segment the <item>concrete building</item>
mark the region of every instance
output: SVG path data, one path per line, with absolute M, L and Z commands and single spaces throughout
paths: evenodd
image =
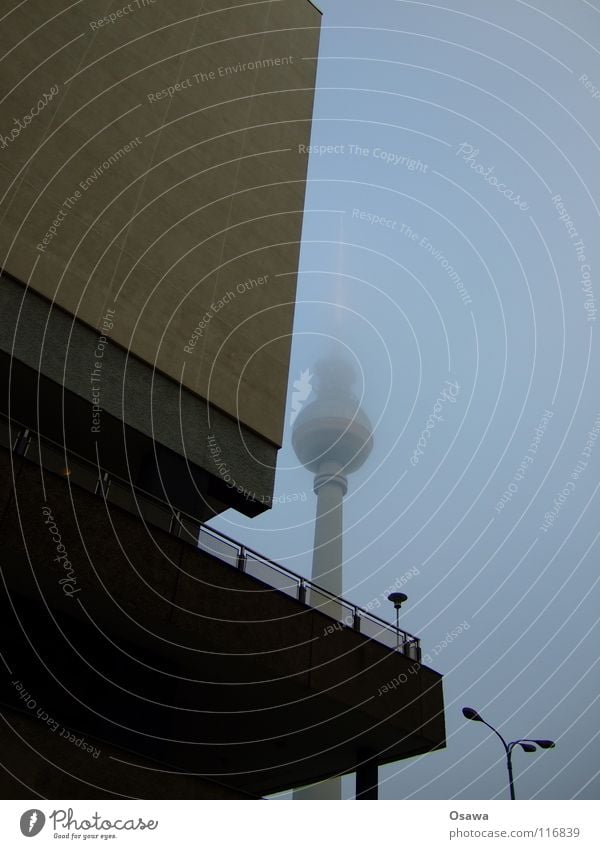
M 245 514 L 260 512 L 272 491 L 276 454 L 281 441 L 307 163 L 306 147 L 310 134 L 316 62 L 303 59 L 318 54 L 320 13 L 306 0 L 249 3 L 184 0 L 176 5 L 157 2 L 108 21 L 89 17 L 93 5 L 64 3 L 64 11 L 39 27 L 49 15 L 44 0 L 32 0 L 9 16 L 0 36 L 4 53 L 23 39 L 6 66 L 0 133 L 5 143 L 0 169 L 3 216 L 0 228 L 0 257 L 5 276 L 2 288 L 2 351 L 71 395 L 102 408 L 102 416 L 81 423 L 78 450 L 93 459 L 98 442 L 104 467 L 148 483 L 162 477 L 179 481 L 173 497 L 207 517 L 234 501 Z M 133 467 L 125 467 L 116 451 L 110 417 L 127 425 Z M 22 122 L 34 110 L 30 122 L 10 141 L 14 115 Z M 197 486 L 184 497 L 178 485 L 193 472 Z
M 307 0 L 245 3 L 240 0 L 112 3 L 61 4 L 51 14 L 43 0 L 31 0 L 8 15 L 0 32 L 6 94 L 0 107 L 0 266 L 0 426 L 2 577 L 2 790 L 6 798 L 45 797 L 250 798 L 356 769 L 359 762 L 382 763 L 445 745 L 440 676 L 393 650 L 395 633 L 348 605 L 339 628 L 313 604 L 319 590 L 201 525 L 230 506 L 252 517 L 269 507 L 282 434 L 316 68 L 321 13 Z M 376 692 L 405 669 L 409 684 L 364 706 L 364 690 Z

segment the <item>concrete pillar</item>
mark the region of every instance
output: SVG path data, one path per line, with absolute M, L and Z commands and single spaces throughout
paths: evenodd
M 373 760 L 366 760 L 357 768 L 356 775 L 356 800 L 378 800 L 378 768 L 377 763 Z

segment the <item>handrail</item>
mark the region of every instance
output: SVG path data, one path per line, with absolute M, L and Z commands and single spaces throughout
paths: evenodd
M 394 637 L 394 646 L 387 647 L 396 649 L 418 661 L 421 657 L 420 640 L 402 629 L 353 603 L 333 593 L 234 539 L 183 511 L 175 510 L 172 505 L 120 476 L 108 472 L 84 457 L 49 438 L 31 430 L 23 424 L 0 413 L 0 419 L 8 423 L 9 434 L 14 428 L 16 435 L 10 446 L 11 451 L 16 452 L 27 459 L 28 441 L 24 450 L 19 450 L 23 445 L 23 436 L 28 433 L 37 440 L 38 444 L 58 451 L 64 455 L 65 465 L 74 468 L 74 461 L 85 469 L 94 471 L 96 478 L 94 494 L 103 496 L 106 501 L 114 502 L 114 493 L 111 498 L 112 482 L 131 491 L 138 509 L 138 497 L 153 504 L 166 514 L 170 511 L 171 517 L 168 532 L 185 542 L 179 531 L 186 519 L 197 528 L 196 547 L 201 549 L 201 537 L 204 532 L 234 549 L 236 565 L 241 571 L 247 572 L 250 558 L 281 574 L 293 579 L 296 583 L 298 600 L 306 604 L 307 591 L 313 590 L 332 603 L 323 613 L 333 619 L 344 624 L 348 616 L 333 616 L 332 607 L 337 604 L 341 610 L 348 609 L 352 618 L 352 625 L 345 625 L 380 643 L 387 645 L 374 635 L 366 635 L 361 626 L 363 619 L 377 625 L 382 633 L 391 632 Z M 274 585 L 261 578 L 262 582 L 276 590 Z M 209 552 L 218 559 L 218 552 Z M 81 481 L 80 486 L 91 492 Z

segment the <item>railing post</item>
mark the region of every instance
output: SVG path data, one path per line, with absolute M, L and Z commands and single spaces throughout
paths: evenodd
M 305 582 L 301 578 L 298 588 L 298 599 L 301 604 L 306 604 L 306 586 Z
M 13 450 L 14 453 L 19 456 L 26 456 L 31 441 L 31 437 L 29 429 L 25 429 L 19 433 L 14 445 Z
M 171 516 L 171 520 L 169 529 L 169 533 L 179 536 L 180 518 L 180 511 L 175 511 Z
M 361 629 L 361 618 L 357 609 L 354 607 L 353 620 L 353 628 L 356 632 L 360 633 Z
M 409 658 L 420 664 L 421 660 L 421 652 L 419 640 L 414 638 L 412 639 L 406 639 L 403 645 L 403 653 Z M 409 634 L 404 636 L 408 638 Z
M 237 561 L 237 567 L 240 571 L 244 572 L 246 567 L 246 554 L 245 547 L 241 546 L 238 554 Z
M 397 650 L 406 657 L 410 655 L 409 649 L 409 645 L 406 633 L 398 629 L 397 632 Z
M 108 491 L 110 487 L 110 480 L 108 472 L 104 472 L 98 480 L 96 487 L 95 493 L 96 495 L 101 494 L 106 498 Z

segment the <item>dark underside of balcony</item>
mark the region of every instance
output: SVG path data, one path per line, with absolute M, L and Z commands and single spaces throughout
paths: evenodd
M 0 448 L 0 493 L 2 674 L 0 691 L 4 775 L 0 779 L 5 798 L 34 794 L 50 798 L 239 798 L 263 795 L 352 771 L 365 759 L 381 764 L 442 748 L 445 744 L 441 675 L 347 626 L 334 627 L 331 618 L 120 508 L 19 456 Z M 69 571 L 58 554 L 68 555 Z

